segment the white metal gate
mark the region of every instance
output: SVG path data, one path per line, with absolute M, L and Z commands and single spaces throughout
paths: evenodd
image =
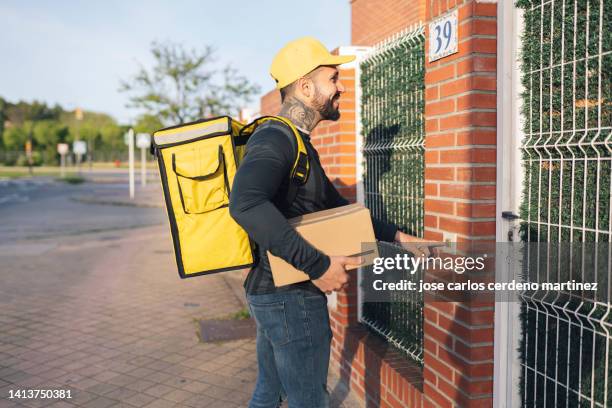
M 590 296 L 576 297 L 562 293 L 524 293 L 519 303 L 496 303 L 495 406 L 554 407 L 578 406 L 593 407 L 612 406 L 612 369 L 611 268 L 610 239 L 612 231 L 611 181 L 612 135 L 612 4 L 605 0 L 520 0 L 516 10 L 511 2 L 500 2 L 498 12 L 498 216 L 497 241 L 520 240 L 527 242 L 544 242 L 559 248 L 554 256 L 549 252 L 543 263 L 532 264 L 534 255 L 528 251 L 525 259 L 535 279 L 550 281 L 561 280 L 565 274 L 583 281 L 597 281 L 601 288 Z M 570 248 L 565 255 L 558 243 L 583 243 L 582 253 L 587 243 L 600 243 L 593 259 L 571 263 L 582 256 Z M 497 279 L 506 279 L 505 270 L 500 262 Z M 561 263 L 562 256 L 569 256 L 569 264 Z

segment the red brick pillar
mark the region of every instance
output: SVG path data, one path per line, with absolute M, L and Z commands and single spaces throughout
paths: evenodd
M 425 237 L 434 240 L 448 239 L 459 242 L 479 240 L 495 241 L 496 105 L 496 30 L 497 3 L 492 1 L 428 0 L 426 9 L 427 23 L 448 12 L 458 8 L 458 52 L 429 64 L 429 33 L 426 31 L 426 91 L 425 114 L 426 121 L 425 184 Z M 424 384 L 423 389 L 425 406 L 440 407 L 491 407 L 493 387 L 493 304 L 426 302 L 424 310 Z

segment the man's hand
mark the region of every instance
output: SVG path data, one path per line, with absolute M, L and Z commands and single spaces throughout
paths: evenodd
M 330 265 L 326 272 L 322 276 L 317 279 L 312 281 L 314 285 L 327 294 L 329 294 L 333 291 L 337 291 L 345 287 L 348 283 L 349 278 L 347 270 L 356 268 L 363 263 L 362 258 L 358 257 L 330 256 Z
M 410 252 L 414 254 L 415 257 L 424 256 L 429 256 L 430 252 L 428 247 L 436 243 L 404 233 L 398 230 L 395 236 L 395 242 L 399 243 L 403 248 Z M 443 244 L 438 243 L 438 246 Z

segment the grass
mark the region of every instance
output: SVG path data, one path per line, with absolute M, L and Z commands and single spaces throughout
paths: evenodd
M 121 161 L 119 166 L 116 166 L 114 162 L 93 162 L 93 169 L 114 169 L 118 168 L 123 169 L 129 169 L 128 161 Z M 158 167 L 157 162 L 152 160 L 148 158 L 146 165 L 147 169 L 157 169 Z M 135 157 L 135 167 L 136 171 L 139 171 L 141 167 L 140 156 Z
M 5 178 L 14 179 L 25 178 L 33 176 L 59 176 L 59 172 L 48 172 L 50 171 L 34 172 L 31 176 L 29 172 L 18 171 L 14 172 L 9 172 L 0 170 L 0 178 Z
M 55 180 L 65 182 L 69 184 L 80 184 L 86 181 L 85 180 L 84 178 L 77 175 L 69 175 L 62 178 L 58 178 Z
M 248 307 L 243 307 L 238 311 L 229 315 L 224 316 L 216 317 L 216 319 L 221 320 L 243 320 L 251 318 Z M 202 337 L 200 329 L 200 320 L 207 320 L 204 318 L 195 318 L 195 317 L 191 319 L 196 326 L 196 335 L 200 343 L 205 343 Z M 212 342 L 215 344 L 219 344 L 224 342 Z M 211 319 L 210 317 L 206 319 Z
M 231 315 L 230 319 L 235 320 L 242 320 L 251 318 L 248 308 L 244 307 L 243 308 Z
M 27 166 L 0 166 L 0 177 L 14 179 L 27 177 L 34 176 L 52 176 L 59 177 L 61 172 L 59 167 L 47 166 L 33 167 L 31 175 Z M 68 176 L 72 173 L 76 173 L 78 169 L 66 169 L 66 175 Z
M 30 175 L 29 168 L 26 166 L 8 166 L 0 165 L 0 178 L 5 178 L 14 179 L 25 178 L 33 176 L 39 177 L 41 176 L 60 177 L 61 171 L 60 166 L 34 166 L 32 169 L 32 175 Z M 102 163 L 93 163 L 92 170 L 107 170 L 112 172 L 115 171 L 123 172 L 128 168 L 127 163 L 123 164 L 118 168 L 112 163 L 100 162 Z M 77 167 L 71 166 L 65 168 L 65 176 L 68 177 L 78 175 L 79 171 Z M 157 164 L 154 162 L 147 162 L 147 168 L 148 172 L 155 171 L 157 170 Z M 89 165 L 85 162 L 81 167 L 81 172 L 85 173 L 89 172 Z M 135 164 L 135 171 L 138 175 L 141 169 L 139 160 L 137 160 Z
M 251 316 L 248 307 L 242 307 L 241 309 L 235 312 L 230 314 L 213 316 L 201 317 L 193 317 L 192 320 L 197 323 L 201 320 L 242 320 L 251 318 Z

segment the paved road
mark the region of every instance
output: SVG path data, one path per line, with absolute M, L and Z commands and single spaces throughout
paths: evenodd
M 163 224 L 166 216 L 163 208 L 146 208 L 104 205 L 96 205 L 94 200 L 83 202 L 85 198 L 128 197 L 127 183 L 87 183 L 75 185 L 55 181 L 51 178 L 33 178 L 35 179 L 0 180 L 0 244 L 14 243 L 19 241 L 79 234 L 90 232 L 115 230 Z M 156 184 L 150 184 L 144 191 L 147 196 L 153 195 L 157 200 L 161 200 L 161 194 Z M 140 185 L 136 193 L 143 191 Z
M 199 342 L 197 323 L 199 319 L 229 316 L 242 308 L 242 302 L 231 287 L 231 278 L 226 273 L 185 280 L 178 279 L 172 249 L 158 185 L 138 190 L 136 204 L 148 206 L 136 208 L 128 199 L 126 186 L 114 183 L 70 185 L 45 179 L 0 183 L 0 235 L 0 407 L 149 407 L 237 408 L 246 406 L 256 379 L 255 343 L 253 339 L 210 344 Z M 70 390 L 72 398 L 8 400 L 9 391 L 36 389 Z M 343 405 L 334 402 L 333 407 L 359 407 L 345 400 Z

